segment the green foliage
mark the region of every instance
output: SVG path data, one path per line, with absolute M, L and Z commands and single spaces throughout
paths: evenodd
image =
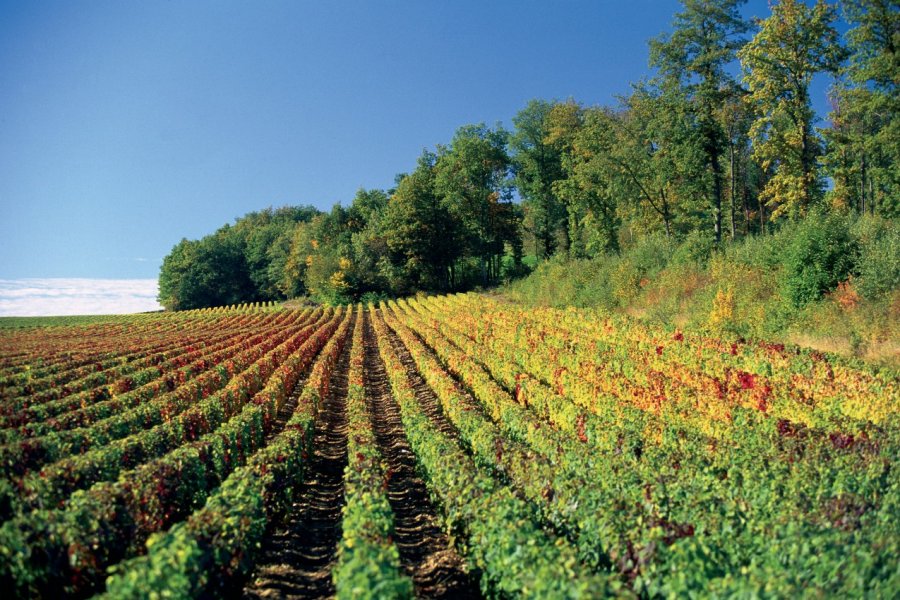
M 374 298 L 394 296 L 422 290 L 448 290 L 495 283 L 508 274 L 522 272 L 521 209 L 510 201 L 508 179 L 510 160 L 506 153 L 507 132 L 475 125 L 460 128 L 450 147 L 438 147 L 438 155 L 425 151 L 413 173 L 398 178 L 397 189 L 390 193 L 380 190 L 359 190 L 349 208 L 337 204 L 326 214 L 311 208 L 284 208 L 252 213 L 198 241 L 182 240 L 164 260 L 160 275 L 160 301 L 169 311 L 267 299 L 293 298 L 305 295 L 320 303 L 343 304 L 363 297 Z M 469 267 L 473 261 L 481 263 L 474 272 Z M 508 257 L 514 264 L 505 268 Z
M 832 214 L 820 209 L 791 227 L 787 223 L 772 235 L 746 237 L 715 252 L 711 231 L 691 233 L 678 244 L 667 243 L 660 234 L 626 244 L 620 254 L 607 254 L 588 260 L 574 260 L 557 257 L 538 266 L 532 274 L 506 288 L 513 297 L 533 305 L 592 307 L 635 315 L 652 322 L 694 327 L 715 333 L 774 340 L 798 339 L 827 348 L 861 355 L 882 346 L 889 355 L 891 340 L 896 338 L 896 297 L 900 279 L 900 228 L 895 220 L 876 217 Z
M 481 264 L 480 284 L 485 285 L 497 282 L 501 275 L 500 270 L 502 258 L 508 245 L 512 246 L 517 257 L 521 258 L 521 245 L 519 229 L 520 219 L 519 209 L 512 203 L 509 182 L 510 159 L 507 153 L 508 133 L 500 127 L 491 130 L 482 123 L 460 127 L 447 148 L 440 148 L 434 167 L 434 191 L 448 211 L 461 237 L 463 255 L 478 259 Z
M 523 225 L 533 240 L 535 255 L 542 260 L 552 255 L 561 244 L 563 252 L 568 250 L 568 244 L 564 237 L 566 230 L 566 208 L 562 200 L 554 190 L 554 183 L 564 178 L 561 146 L 549 142 L 553 122 L 551 117 L 556 103 L 532 99 L 513 119 L 516 130 L 510 138 L 511 159 L 517 188 L 522 197 L 525 210 L 525 221 Z
M 183 310 L 282 298 L 280 280 L 285 269 L 294 225 L 309 219 L 316 211 L 309 207 L 285 207 L 274 211 L 270 209 L 257 213 L 251 213 L 236 222 L 234 226 L 226 225 L 213 234 L 196 241 L 182 239 L 164 259 L 159 276 L 159 301 L 167 310 Z
M 665 80 L 661 85 L 639 85 L 625 103 L 626 110 L 622 116 L 621 133 L 617 136 L 613 152 L 621 172 L 627 175 L 624 188 L 625 198 L 631 198 L 636 210 L 632 218 L 632 228 L 649 230 L 643 222 L 650 216 L 662 224 L 665 235 L 672 237 L 696 227 L 702 222 L 706 209 L 704 199 L 709 188 L 711 175 L 706 168 L 701 131 L 695 125 L 696 119 L 683 89 Z
M 680 243 L 672 254 L 669 262 L 674 265 L 689 264 L 698 264 L 705 265 L 712 256 L 716 248 L 716 240 L 713 234 L 709 231 L 695 230 L 688 233 Z
M 358 305 L 356 312 L 356 323 L 353 333 L 348 376 L 349 386 L 347 397 L 348 431 L 348 463 L 344 471 L 345 503 L 343 512 L 337 564 L 332 574 L 338 599 L 412 598 L 413 594 L 412 580 L 401 573 L 398 548 L 391 540 L 394 530 L 394 519 L 386 488 L 386 469 L 379 451 L 366 406 L 366 395 L 364 383 L 364 320 L 363 305 Z
M 562 164 L 566 178 L 555 181 L 553 185 L 555 193 L 564 201 L 569 214 L 568 232 L 571 253 L 577 256 L 590 256 L 618 249 L 617 233 L 620 222 L 617 206 L 616 195 L 623 178 L 618 159 L 611 156 L 611 151 L 617 147 L 615 114 L 601 109 L 579 110 L 579 125 L 571 140 L 571 151 L 563 155 Z
M 311 259 L 307 264 L 305 284 L 312 298 L 320 302 L 331 305 L 346 304 L 350 298 L 347 275 L 350 265 L 349 261 L 339 255 L 339 248 L 329 245 L 322 245 L 318 251 L 310 255 Z
M 764 169 L 773 173 L 762 191 L 775 217 L 785 215 L 794 218 L 802 217 L 821 196 L 824 185 L 817 167 L 821 146 L 813 127 L 814 114 L 809 97 L 809 87 L 812 77 L 818 73 L 836 73 L 846 55 L 833 24 L 837 17 L 835 7 L 819 0 L 811 8 L 800 0 L 782 0 L 772 5 L 772 15 L 759 23 L 759 30 L 755 37 L 738 52 L 749 91 L 748 101 L 755 107 L 758 115 L 751 128 L 754 146 L 754 155 Z
M 747 0 L 691 0 L 684 2 L 684 11 L 675 15 L 674 32 L 651 41 L 650 48 L 651 65 L 658 67 L 664 76 L 682 88 L 691 116 L 691 127 L 696 130 L 698 149 L 709 172 L 707 195 L 710 199 L 710 204 L 715 242 L 720 243 L 722 236 L 723 172 L 721 158 L 726 148 L 726 132 L 721 115 L 727 101 L 738 97 L 737 83 L 726 69 L 746 41 L 740 36 L 749 30 L 749 24 L 741 17 L 739 9 Z
M 166 528 L 202 504 L 214 488 L 264 444 L 266 433 L 296 380 L 337 326 L 336 317 L 316 331 L 312 327 L 303 329 L 260 358 L 268 343 L 261 336 L 253 350 L 258 360 L 227 383 L 225 388 L 159 425 L 93 452 L 73 455 L 59 466 L 42 469 L 39 482 L 46 485 L 37 499 L 28 497 L 35 493 L 34 484 L 22 486 L 30 492 L 19 503 L 55 505 L 71 493 L 63 508 L 34 514 L 22 506 L 22 513 L 9 521 L 0 534 L 4 546 L 23 548 L 19 566 L 10 571 L 4 563 L 0 577 L 23 593 L 28 589 L 45 594 L 64 585 L 69 592 L 81 593 L 94 589 L 102 579 L 105 567 L 137 552 L 150 533 Z M 175 412 L 173 405 L 153 407 Z M 100 480 L 88 490 L 72 492 Z M 63 477 L 54 477 L 62 467 Z M 127 475 L 115 480 L 122 471 Z
M 283 515 L 295 498 L 303 479 L 307 458 L 311 452 L 315 419 L 322 391 L 349 332 L 350 319 L 345 317 L 339 328 L 321 329 L 316 335 L 323 348 L 304 387 L 297 409 L 284 428 L 262 448 L 247 459 L 246 465 L 235 469 L 208 498 L 203 506 L 165 532 L 148 540 L 146 554 L 120 563 L 106 582 L 106 598 L 157 598 L 166 596 L 170 580 L 175 581 L 184 597 L 225 597 L 231 583 L 249 574 L 268 525 L 278 516 Z M 280 407 L 315 353 L 301 352 L 291 356 L 267 385 L 269 391 L 266 400 Z
M 859 431 L 844 417 L 851 416 L 882 444 L 895 444 L 893 432 L 883 437 L 868 425 L 893 412 L 894 374 L 877 375 L 867 370 L 850 376 L 847 363 L 834 357 L 775 345 L 724 341 L 644 325 L 596 311 L 518 309 L 514 303 L 471 294 L 396 303 L 388 323 L 399 335 L 473 454 L 508 477 L 553 522 L 569 522 L 568 533 L 589 565 L 604 557 L 637 595 L 685 597 L 720 589 L 723 596 L 766 590 L 787 596 L 814 588 L 817 595 L 863 595 L 889 589 L 896 577 L 886 545 L 893 532 L 878 521 L 896 511 L 896 493 L 882 459 L 894 452 L 883 446 L 878 457 L 843 452 L 849 430 Z M 848 499 L 867 498 L 859 520 L 846 528 Z M 465 410 L 472 401 L 455 386 L 439 384 L 451 375 L 464 385 L 481 410 Z M 878 378 L 855 409 L 857 386 Z M 791 392 L 803 380 L 808 394 L 801 400 Z M 414 331 L 431 349 L 427 355 L 406 329 Z M 846 553 L 861 557 L 859 563 L 846 564 Z M 838 381 L 860 376 L 848 386 Z M 527 446 L 528 459 L 516 455 Z M 551 473 L 543 461 L 552 458 Z
M 888 216 L 896 216 L 900 210 L 900 113 L 900 67 L 898 61 L 900 30 L 900 4 L 895 0 L 846 0 L 844 4 L 844 15 L 852 28 L 847 34 L 850 56 L 843 73 L 844 77 L 832 94 L 831 128 L 823 132 L 828 143 L 826 166 L 835 183 L 830 197 L 834 203 Z
M 295 225 L 310 220 L 319 212 L 311 207 L 283 207 L 276 210 L 270 208 L 258 213 L 251 213 L 236 221 L 234 228 L 244 241 L 244 254 L 250 279 L 257 297 L 269 299 L 283 299 L 278 285 L 288 257 L 291 239 Z
M 835 214 L 826 215 L 815 210 L 807 219 L 800 223 L 788 246 L 784 250 L 784 263 L 785 267 L 783 283 L 786 297 L 797 307 L 801 307 L 820 298 L 823 294 L 835 288 L 837 284 L 848 279 L 855 269 L 858 253 L 858 244 L 851 234 L 849 221 L 847 217 Z
M 574 548 L 563 538 L 555 539 L 537 524 L 535 509 L 506 486 L 500 485 L 449 437 L 435 427 L 418 403 L 403 366 L 388 339 L 387 327 L 381 315 L 388 315 L 383 304 L 381 314 L 372 312 L 380 354 L 385 363 L 393 392 L 399 405 L 404 428 L 430 491 L 440 499 L 447 528 L 466 535 L 465 551 L 474 567 L 480 570 L 482 590 L 486 595 L 501 597 L 522 595 L 536 597 L 569 598 L 589 597 L 612 593 L 615 585 L 611 578 L 592 574 L 577 560 Z M 437 393 L 459 393 L 456 385 L 445 385 Z M 429 380 L 442 375 L 432 368 L 422 374 Z M 410 339 L 401 329 L 397 334 Z M 416 353 L 417 362 L 422 354 Z M 490 439 L 481 435 L 483 441 Z
M 788 314 L 832 289 L 835 276 L 855 274 L 853 291 L 884 302 L 896 282 L 893 236 L 867 237 L 849 269 L 824 256 L 814 261 L 808 252 L 829 252 L 827 244 L 812 245 L 789 266 L 781 252 L 794 238 L 786 225 L 799 226 L 812 210 L 852 211 L 889 217 L 900 214 L 900 97 L 896 50 L 900 33 L 900 7 L 895 0 L 847 0 L 842 4 L 849 28 L 845 47 L 836 28 L 837 9 L 824 1 L 781 0 L 771 3 L 771 15 L 752 24 L 740 15 L 744 0 L 684 0 L 669 32 L 650 41 L 650 60 L 657 76 L 638 83 L 614 106 L 584 106 L 575 101 L 530 100 L 512 119 L 513 131 L 479 124 L 460 126 L 449 143 L 424 151 L 412 172 L 396 176 L 393 190 L 359 190 L 351 203 L 323 213 L 311 208 L 285 208 L 252 213 L 198 241 L 182 240 L 165 259 L 160 275 L 160 300 L 167 310 L 303 296 L 328 304 L 396 297 L 424 291 L 450 292 L 494 285 L 528 274 L 522 255 L 551 265 L 540 272 L 559 286 L 546 292 L 561 303 L 565 289 L 572 303 L 624 308 L 683 280 L 681 292 L 639 308 L 660 319 L 680 315 L 696 293 L 706 302 L 733 300 L 735 309 L 783 324 Z M 738 289 L 739 276 L 719 290 L 706 290 L 701 281 L 715 246 L 727 256 L 720 264 L 729 274 L 735 261 L 750 266 L 747 296 Z M 811 78 L 821 73 L 841 75 L 832 93 L 831 126 L 817 132 L 809 88 Z M 757 270 L 771 269 L 786 286 L 766 296 L 758 285 Z M 639 255 L 663 235 L 671 246 L 657 263 Z M 665 268 L 665 285 L 645 285 Z M 554 257 L 597 260 L 593 262 L 559 263 Z M 583 272 L 566 277 L 567 264 L 578 264 Z M 734 73 L 735 58 L 741 60 L 742 78 Z M 757 301 L 767 304 L 763 312 L 749 308 Z
M 453 268 L 454 263 L 463 253 L 463 234 L 461 223 L 454 218 L 447 203 L 443 201 L 436 190 L 435 171 L 436 155 L 426 152 L 420 157 L 416 170 L 402 179 L 386 208 L 383 226 L 385 242 L 388 250 L 387 277 L 392 292 L 409 293 L 418 289 L 448 289 L 455 284 Z
M 886 295 L 900 288 L 900 229 L 896 225 L 896 221 L 890 221 L 872 217 L 864 217 L 856 223 L 853 230 L 854 234 L 859 240 L 859 258 L 857 268 L 857 277 L 854 281 L 856 289 L 866 298 L 875 299 Z

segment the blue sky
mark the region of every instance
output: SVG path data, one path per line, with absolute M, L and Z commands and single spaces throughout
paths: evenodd
M 436 1 L 246 2 L 5 2 L 0 4 L 0 278 L 156 278 L 162 258 L 181 237 L 198 238 L 250 211 L 288 204 L 311 204 L 324 209 L 339 201 L 349 202 L 358 188 L 389 187 L 396 173 L 409 171 L 423 148 L 448 142 L 457 126 L 475 122 L 511 124 L 511 117 L 532 98 L 573 98 L 587 104 L 608 104 L 647 73 L 647 40 L 668 29 L 679 4 L 674 0 L 503 2 Z M 768 15 L 766 0 L 752 0 L 746 8 L 747 15 Z M 814 91 L 818 109 L 825 110 L 823 82 Z

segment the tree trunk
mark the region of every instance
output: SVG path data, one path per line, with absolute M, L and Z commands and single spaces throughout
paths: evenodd
M 860 214 L 865 214 L 866 202 L 866 159 L 864 153 L 861 158 L 861 171 L 860 194 L 860 207 L 859 205 Z
M 811 189 L 810 191 L 812 167 L 809 155 L 808 132 L 805 122 L 800 124 L 801 147 L 800 152 L 801 168 L 803 179 L 803 204 L 802 208 L 804 213 L 810 207 L 811 203 Z
M 714 140 L 709 140 L 709 154 L 710 164 L 713 175 L 713 193 L 714 215 L 714 226 L 715 240 L 717 245 L 721 244 L 722 232 L 722 179 L 721 166 L 719 163 L 719 154 L 714 145 Z
M 662 214 L 664 222 L 666 233 L 666 238 L 669 239 L 671 238 L 671 228 L 670 224 L 671 218 L 670 212 L 665 191 L 665 189 L 663 189 L 660 195 L 662 210 Z
M 735 151 L 734 144 L 730 144 L 730 163 L 731 195 L 730 199 L 731 215 L 731 239 L 734 240 L 736 236 L 736 210 L 735 206 L 736 202 L 736 194 Z
M 760 211 L 760 224 L 761 230 L 760 230 L 763 235 L 766 233 L 765 221 L 765 210 L 764 203 L 761 197 L 757 198 Z
M 869 199 L 868 203 L 870 207 L 870 211 L 873 216 L 875 213 L 876 205 L 874 193 L 874 183 L 872 178 L 869 178 L 868 182 L 869 184 Z
M 743 182 L 741 187 L 743 192 L 741 192 L 743 208 L 745 217 L 744 230 L 744 235 L 749 235 L 750 229 L 750 225 L 751 221 L 749 207 L 749 195 L 748 188 L 745 181 Z

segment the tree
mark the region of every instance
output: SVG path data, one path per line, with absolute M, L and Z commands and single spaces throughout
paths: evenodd
M 828 147 L 825 161 L 828 172 L 834 179 L 834 187 L 831 196 L 836 203 L 855 207 L 861 212 L 869 211 L 890 215 L 900 213 L 900 98 L 898 87 L 900 83 L 900 3 L 896 0 L 846 0 L 844 4 L 846 21 L 853 26 L 848 35 L 850 54 L 841 83 L 833 90 L 831 119 L 832 127 L 824 132 Z
M 399 182 L 385 209 L 383 231 L 390 259 L 382 268 L 395 293 L 409 293 L 418 289 L 447 291 L 456 285 L 454 267 L 455 261 L 462 255 L 463 241 L 461 227 L 449 207 L 437 193 L 435 179 L 435 169 L 436 155 L 426 151 L 420 158 L 414 172 L 403 177 Z
M 746 42 L 741 36 L 749 30 L 749 24 L 740 17 L 739 8 L 747 0 L 681 0 L 685 10 L 675 15 L 674 32 L 651 41 L 650 65 L 660 69 L 662 76 L 672 79 L 682 86 L 700 134 L 699 139 L 706 167 L 711 173 L 709 195 L 713 209 L 713 225 L 716 242 L 720 242 L 722 235 L 723 174 L 721 159 L 728 144 L 728 139 L 719 115 L 727 98 L 738 93 L 736 83 L 725 67 L 734 60 L 736 53 Z
M 622 190 L 620 184 L 623 174 L 616 157 L 617 132 L 619 115 L 610 110 L 601 108 L 593 108 L 582 111 L 578 129 L 571 138 L 570 149 L 563 157 L 563 166 L 566 177 L 557 180 L 554 185 L 555 193 L 565 201 L 569 217 L 569 237 L 572 241 L 573 253 L 577 256 L 589 256 L 618 251 L 618 229 L 620 220 L 617 211 L 617 201 Z
M 197 254 L 196 248 L 199 242 L 184 238 L 175 245 L 170 253 L 164 257 L 160 272 L 158 302 L 168 310 L 180 310 L 185 303 L 183 299 L 185 295 L 183 290 L 186 285 L 186 276 Z
M 817 73 L 837 73 L 845 54 L 839 43 L 839 35 L 833 25 L 837 16 L 834 6 L 820 0 L 811 8 L 799 0 L 782 0 L 772 5 L 772 15 L 759 23 L 759 30 L 755 37 L 738 52 L 749 89 L 748 99 L 758 115 L 751 128 L 755 156 L 766 170 L 771 168 L 773 172 L 761 194 L 772 208 L 772 219 L 784 215 L 795 217 L 805 214 L 811 205 L 821 197 L 824 188 L 817 162 L 822 149 L 813 127 L 814 116 L 808 91 L 811 78 Z
M 752 147 L 749 133 L 754 117 L 751 107 L 745 100 L 743 94 L 734 94 L 726 98 L 719 111 L 719 119 L 723 127 L 727 143 L 728 176 L 729 180 L 728 191 L 730 214 L 730 235 L 733 241 L 736 237 L 738 229 L 738 214 L 743 214 L 743 233 L 748 235 L 757 210 L 764 223 L 763 206 L 758 204 L 759 200 L 754 180 L 759 178 L 761 172 L 752 158 Z
M 526 224 L 535 241 L 537 259 L 547 258 L 555 252 L 559 238 L 563 238 L 564 250 L 568 250 L 565 236 L 567 215 L 565 205 L 554 191 L 553 184 L 564 177 L 561 148 L 549 142 L 552 112 L 556 103 L 533 99 L 512 119 L 516 129 L 510 139 L 510 147 L 512 151 L 512 163 L 516 186 L 522 198 L 526 211 Z
M 290 244 L 282 273 L 278 285 L 280 291 L 286 298 L 295 298 L 305 295 L 307 291 L 305 280 L 307 264 L 307 258 L 310 254 L 314 234 L 312 223 L 298 223 L 291 234 Z
M 509 181 L 510 160 L 506 151 L 508 135 L 502 128 L 490 129 L 483 124 L 464 126 L 458 129 L 449 147 L 440 149 L 435 166 L 435 189 L 453 217 L 462 227 L 466 255 L 479 259 L 482 283 L 486 285 L 499 279 L 502 257 L 508 244 L 519 245 L 518 213 L 512 205 Z
M 185 310 L 213 306 L 228 305 L 258 300 L 253 283 L 250 279 L 243 251 L 243 243 L 239 234 L 231 226 L 226 225 L 214 234 L 197 241 L 181 240 L 163 261 L 160 274 L 160 303 L 168 310 Z
M 560 155 L 560 163 L 563 170 L 563 178 L 557 180 L 552 184 L 554 192 L 563 203 L 565 210 L 565 226 L 563 230 L 562 246 L 567 255 L 580 253 L 584 244 L 574 244 L 581 224 L 574 205 L 562 195 L 559 187 L 569 174 L 567 163 L 573 155 L 574 143 L 577 134 L 583 126 L 585 111 L 581 105 L 570 99 L 566 102 L 556 103 L 552 106 L 546 120 L 547 131 L 544 142 Z M 579 245 L 573 252 L 573 245 Z
M 382 294 L 390 288 L 382 267 L 389 259 L 384 227 L 385 215 L 390 198 L 387 192 L 375 189 L 369 190 L 359 189 L 348 211 L 349 215 L 348 226 L 351 233 L 350 246 L 347 251 L 352 264 L 348 272 L 348 278 L 355 297 L 369 292 Z
M 308 221 L 320 211 L 312 207 L 282 207 L 275 209 L 270 207 L 262 211 L 250 213 L 237 220 L 234 226 L 235 233 L 241 237 L 244 245 L 244 253 L 250 278 L 254 285 L 256 297 L 268 299 L 284 299 L 279 286 L 290 247 L 290 242 L 296 223 Z

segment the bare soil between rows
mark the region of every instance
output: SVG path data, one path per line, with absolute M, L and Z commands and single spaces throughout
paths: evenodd
M 266 537 L 255 572 L 243 592 L 244 598 L 331 598 L 335 592 L 331 576 L 336 559 L 337 546 L 341 535 L 341 511 L 344 504 L 344 472 L 347 462 L 347 435 L 348 425 L 346 408 L 350 347 L 348 339 L 333 370 L 328 393 L 324 399 L 316 428 L 313 453 L 309 462 L 302 493 L 283 524 Z
M 464 562 L 440 527 L 440 520 L 423 480 L 417 470 L 415 456 L 407 441 L 398 406 L 391 394 L 390 386 L 384 365 L 379 355 L 374 330 L 366 314 L 364 345 L 365 349 L 364 373 L 365 377 L 366 401 L 377 444 L 388 465 L 387 493 L 395 521 L 394 541 L 399 551 L 402 568 L 412 577 L 418 597 L 450 599 L 480 597 L 479 588 L 466 571 Z M 437 410 L 435 397 L 425 398 L 425 390 L 417 386 L 417 395 L 421 392 L 432 412 Z M 445 420 L 444 427 L 451 427 Z
M 313 454 L 308 464 L 303 490 L 292 510 L 266 537 L 255 572 L 242 590 L 243 598 L 331 598 L 336 592 L 331 578 L 341 533 L 341 513 L 344 503 L 344 470 L 347 464 L 347 438 L 348 426 L 346 409 L 350 348 L 349 338 L 332 373 L 329 390 L 321 408 L 315 434 Z M 366 313 L 364 335 L 364 376 L 366 403 L 378 446 L 387 463 L 386 486 L 395 522 L 394 541 L 398 549 L 403 570 L 413 579 L 416 597 L 449 599 L 482 597 L 478 585 L 467 571 L 465 563 L 442 529 L 440 516 L 417 469 L 415 456 L 407 441 L 398 406 L 392 395 L 386 371 L 378 352 L 374 329 Z M 390 331 L 389 340 L 401 358 L 420 405 L 439 430 L 457 440 L 457 432 L 443 414 L 438 399 L 418 372 L 410 354 L 396 335 Z M 280 414 L 273 430 L 280 430 L 295 408 L 302 384 L 298 388 Z

